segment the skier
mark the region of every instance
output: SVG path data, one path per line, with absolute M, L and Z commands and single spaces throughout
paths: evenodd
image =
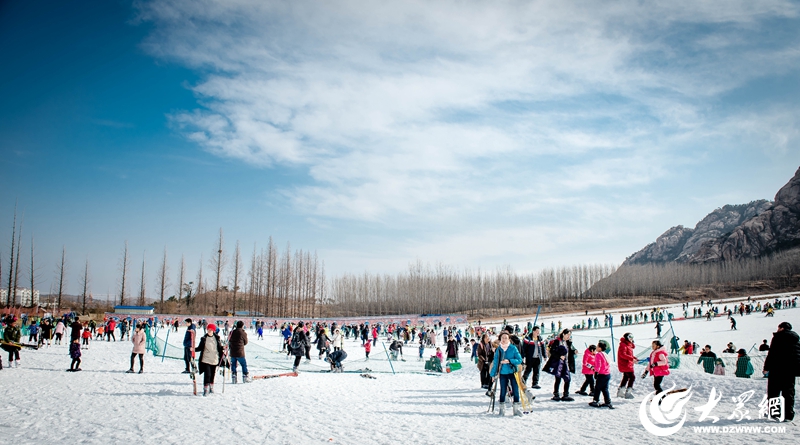
M 199 373 L 203 375 L 204 387 L 203 396 L 213 392 L 214 381 L 217 367 L 223 357 L 223 349 L 222 342 L 217 333 L 217 328 L 215 324 L 208 324 L 206 327 L 206 334 L 201 339 L 196 349 L 200 351 L 199 362 Z
M 661 385 L 664 377 L 670 374 L 669 370 L 668 357 L 666 349 L 659 340 L 652 341 L 652 350 L 647 367 L 642 376 L 642 379 L 646 377 L 648 373 L 653 376 L 654 380 L 653 383 L 656 395 L 664 391 L 663 390 Z
M 447 354 L 447 361 L 458 361 L 458 346 L 456 341 L 453 335 L 449 335 L 447 342 L 446 348 Z
M 394 340 L 390 345 L 389 350 L 391 359 L 396 361 L 399 353 L 401 359 L 403 359 L 403 354 L 402 350 L 403 344 L 400 340 Z
M 137 354 L 139 358 L 139 374 L 143 374 L 143 368 L 146 340 L 143 324 L 137 324 L 135 332 L 131 337 L 131 341 L 133 344 L 133 348 L 130 360 L 130 369 L 125 373 L 134 373 L 134 361 Z
M 196 328 L 191 318 L 187 318 L 185 321 L 187 328 L 183 339 L 185 370 L 181 373 L 186 374 L 190 374 L 190 363 L 195 357 L 195 352 L 194 345 L 196 332 Z
M 236 322 L 236 326 L 231 335 L 228 343 L 230 350 L 231 361 L 232 383 L 237 384 L 237 362 L 241 364 L 243 376 L 243 383 L 249 383 L 250 381 L 245 355 L 245 347 L 248 342 L 246 331 L 243 329 L 244 324 L 241 320 Z
M 81 346 L 78 338 L 70 344 L 69 354 L 72 360 L 70 367 L 67 371 L 72 372 L 82 371 L 80 367 L 81 361 Z
M 583 356 L 582 373 L 584 375 L 585 379 L 580 389 L 575 393 L 587 396 L 593 396 L 595 388 L 594 379 L 594 374 L 595 370 L 594 363 L 597 349 L 595 345 L 590 345 L 585 351 Z M 584 392 L 588 386 L 589 390 L 589 393 Z
M 60 345 L 65 330 L 65 326 L 63 322 L 64 321 L 59 320 L 55 328 L 55 337 L 54 344 Z
M 38 339 L 39 327 L 35 321 L 34 323 L 33 323 L 29 326 L 28 331 L 29 336 L 28 340 L 29 344 L 31 342 L 38 344 Z
M 17 326 L 17 317 L 10 315 L 6 319 L 6 326 L 3 332 L 3 341 L 11 343 L 19 343 L 21 334 L 19 329 Z M 8 352 L 8 357 L 9 367 L 20 367 L 20 357 L 19 352 L 21 348 L 18 346 L 6 343 L 2 345 L 2 349 Z
M 594 360 L 594 370 L 596 373 L 595 380 L 595 386 L 593 400 L 589 405 L 595 407 L 606 407 L 610 409 L 614 409 L 610 397 L 608 389 L 610 378 L 610 368 L 608 358 L 605 351 L 609 348 L 608 343 L 604 340 L 599 340 L 597 346 L 597 351 Z M 604 399 L 604 404 L 599 404 L 600 393 Z
M 513 403 L 512 407 L 514 416 L 522 416 L 519 395 L 519 388 L 515 376 L 517 368 L 522 362 L 522 358 L 517 348 L 511 346 L 510 338 L 510 334 L 506 332 L 502 332 L 499 337 L 500 341 L 499 347 L 495 354 L 491 367 L 490 374 L 493 378 L 499 376 L 500 390 L 500 395 L 499 416 L 505 416 L 505 401 L 508 390 L 508 385 L 511 385 L 513 396 Z
M 550 347 L 550 357 L 543 370 L 555 376 L 554 391 L 552 400 L 569 402 L 575 400 L 569 394 L 569 389 L 571 378 L 570 373 L 575 372 L 575 350 L 572 345 L 571 336 L 571 330 L 565 328 L 559 335 L 559 337 L 551 342 Z M 562 381 L 564 382 L 563 395 L 559 397 L 559 387 Z
M 783 322 L 778 325 L 778 330 L 774 333 L 768 354 L 764 362 L 763 373 L 768 380 L 767 385 L 767 397 L 771 399 L 783 396 L 785 404 L 785 421 L 791 422 L 794 418 L 795 386 L 796 377 L 800 375 L 800 338 L 792 329 L 792 325 L 787 322 Z
M 70 326 L 71 330 L 70 336 L 71 336 L 70 342 L 71 341 L 72 342 L 76 339 L 80 339 L 83 330 L 83 326 L 80 322 L 76 317 Z
M 635 345 L 632 333 L 625 333 L 620 342 L 617 354 L 618 364 L 618 369 L 623 375 L 617 394 L 617 398 L 633 399 L 632 388 L 635 381 L 634 368 L 635 357 L 634 350 Z
M 39 338 L 39 346 L 44 345 L 46 341 L 48 348 L 51 344 L 51 339 L 52 335 L 53 327 L 49 319 L 45 319 L 41 324 L 40 328 L 41 332 Z
M 732 317 L 730 318 L 731 330 L 737 330 L 737 324 L 735 318 Z
M 656 321 L 655 329 L 656 329 L 657 334 L 657 338 L 660 338 L 661 336 L 662 328 L 662 324 L 658 321 Z
M 331 340 L 331 344 L 333 347 L 334 352 L 342 349 L 343 345 L 343 340 L 340 328 L 336 327 L 338 328 L 335 328 L 333 336 Z

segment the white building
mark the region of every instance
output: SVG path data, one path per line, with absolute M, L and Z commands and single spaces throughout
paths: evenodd
M 39 305 L 39 291 L 35 290 L 31 294 L 31 290 L 26 288 L 16 288 L 15 292 L 16 296 L 16 303 L 24 307 L 33 307 Z M 9 300 L 8 289 L 0 289 L 0 304 L 5 305 L 10 304 Z

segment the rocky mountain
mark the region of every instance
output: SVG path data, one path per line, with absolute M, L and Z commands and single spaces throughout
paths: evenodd
M 693 229 L 680 226 L 670 228 L 655 241 L 626 259 L 623 265 L 655 263 L 661 263 L 675 261 L 684 262 L 691 261 L 704 244 L 717 239 L 729 233 L 744 222 L 763 213 L 772 206 L 772 202 L 765 200 L 759 200 L 741 205 L 727 205 L 714 211 L 702 219 Z
M 800 167 L 792 179 L 778 191 L 772 206 L 756 216 L 748 219 L 728 233 L 713 240 L 705 242 L 688 260 L 697 263 L 734 260 L 744 258 L 754 258 L 800 245 Z

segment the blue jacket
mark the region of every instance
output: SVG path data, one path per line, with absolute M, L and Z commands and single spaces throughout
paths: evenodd
M 193 345 L 194 339 L 192 334 L 196 329 L 195 325 L 191 324 L 187 329 L 184 337 L 183 344 L 184 348 L 191 348 Z
M 500 346 L 496 349 L 490 373 L 490 377 L 496 377 L 498 365 L 501 360 L 501 355 L 503 360 L 509 360 L 510 364 L 503 364 L 500 370 L 500 374 L 512 374 L 516 371 L 516 367 L 522 363 L 522 358 L 517 348 L 512 344 L 510 344 L 507 350 L 504 352 Z

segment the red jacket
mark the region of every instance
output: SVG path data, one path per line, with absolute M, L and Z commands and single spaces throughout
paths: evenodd
M 634 353 L 634 344 L 624 337 L 620 341 L 620 343 L 617 355 L 618 363 L 618 368 L 620 372 L 634 372 L 634 364 L 636 360 Z

